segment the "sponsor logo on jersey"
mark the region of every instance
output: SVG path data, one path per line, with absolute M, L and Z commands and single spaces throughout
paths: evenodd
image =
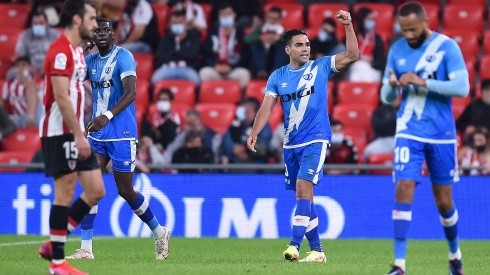
M 303 88 L 295 92 L 289 94 L 285 94 L 280 96 L 282 102 L 290 102 L 288 101 L 299 99 L 303 97 L 308 96 L 314 93 L 314 86 L 310 86 L 312 87 L 309 89 Z
M 112 79 L 108 80 L 96 81 L 91 81 L 92 90 L 93 89 L 98 89 L 109 88 L 114 85 Z

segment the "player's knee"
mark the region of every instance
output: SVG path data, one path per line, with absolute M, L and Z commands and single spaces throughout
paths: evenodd
M 127 201 L 130 202 L 134 201 L 135 197 L 136 199 L 136 194 L 134 190 L 135 189 L 129 188 L 119 188 L 118 191 L 119 196 L 120 196 Z
M 443 212 L 447 212 L 452 209 L 453 205 L 452 200 L 451 198 L 441 197 L 437 198 L 436 199 L 436 206 L 439 211 Z

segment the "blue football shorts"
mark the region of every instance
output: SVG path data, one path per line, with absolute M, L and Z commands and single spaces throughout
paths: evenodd
M 297 178 L 311 182 L 316 186 L 323 177 L 323 165 L 325 161 L 328 143 L 316 142 L 308 145 L 296 148 L 284 149 L 285 175 L 285 186 L 287 190 L 296 190 L 296 184 Z
M 397 182 L 401 180 L 412 180 L 420 183 L 422 176 L 422 168 L 425 160 L 427 161 L 427 165 L 430 175 L 431 183 L 439 185 L 447 185 L 459 181 L 459 176 L 457 168 L 456 149 L 456 143 L 443 143 L 439 144 L 424 142 L 403 138 L 396 138 L 396 143 L 394 153 L 394 181 Z
M 113 170 L 120 172 L 134 172 L 135 167 L 136 155 L 136 140 L 105 141 L 99 141 L 89 138 L 89 141 L 93 151 L 98 154 L 102 155 L 112 160 Z

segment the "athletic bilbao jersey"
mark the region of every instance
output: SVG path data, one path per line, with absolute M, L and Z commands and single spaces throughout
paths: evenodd
M 93 118 L 101 115 L 112 108 L 121 98 L 124 93 L 122 79 L 128 76 L 136 76 L 135 67 L 135 61 L 131 53 L 125 49 L 114 45 L 110 53 L 102 57 L 98 52 L 96 52 L 86 56 L 86 61 L 88 69 L 87 76 L 91 83 L 93 99 Z M 137 126 L 134 100 L 132 103 L 108 122 L 105 127 L 96 132 L 90 132 L 89 137 L 98 140 L 108 141 L 123 140 L 133 140 L 137 138 Z
M 296 69 L 291 68 L 290 65 L 283 66 L 272 73 L 268 80 L 266 88 L 266 95 L 270 95 L 279 99 L 282 105 L 284 117 L 285 136 L 284 141 L 284 148 L 293 148 L 302 146 L 316 142 L 325 142 L 330 140 L 331 134 L 330 124 L 327 109 L 327 83 L 329 77 L 335 69 L 334 57 L 328 56 L 312 61 L 308 61 L 303 67 Z
M 454 141 L 456 137 L 455 124 L 452 109 L 451 97 L 429 91 L 424 87 L 416 87 L 412 85 L 402 89 L 402 101 L 397 116 L 396 136 L 420 140 L 421 138 L 429 142 Z M 449 80 L 458 71 L 467 71 L 461 51 L 456 42 L 445 35 L 433 32 L 430 38 L 426 40 L 420 48 L 411 48 L 405 38 L 400 39 L 391 46 L 388 56 L 387 68 L 383 80 L 388 82 L 389 76 L 388 68 L 392 68 L 398 79 L 405 73 L 412 72 L 424 79 Z
M 69 89 L 66 91 L 76 117 L 83 132 L 84 130 L 84 114 L 83 110 L 85 99 L 85 91 L 83 85 L 87 70 L 82 48 L 71 44 L 65 35 L 61 35 L 58 39 L 54 41 L 47 52 L 44 64 L 45 77 L 46 82 L 43 102 L 45 110 L 40 122 L 40 136 L 45 137 L 56 136 L 71 133 L 70 129 L 64 122 L 58 105 L 55 100 L 51 78 L 53 76 L 66 76 L 69 80 Z

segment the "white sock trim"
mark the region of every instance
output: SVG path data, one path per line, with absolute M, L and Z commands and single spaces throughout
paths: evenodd
M 456 260 L 454 259 L 461 260 L 462 258 L 462 254 L 460 249 L 459 247 L 455 253 L 453 253 L 449 252 L 449 260 Z
M 82 240 L 81 243 L 81 249 L 85 250 L 87 252 L 92 253 L 92 240 Z
M 447 218 L 443 218 L 441 215 L 440 218 L 441 224 L 445 227 L 449 227 L 454 226 L 457 222 L 459 218 L 459 215 L 457 210 L 456 209 L 454 213 L 451 217 Z
M 395 259 L 394 264 L 394 265 L 399 267 L 404 271 L 406 271 L 406 259 Z

